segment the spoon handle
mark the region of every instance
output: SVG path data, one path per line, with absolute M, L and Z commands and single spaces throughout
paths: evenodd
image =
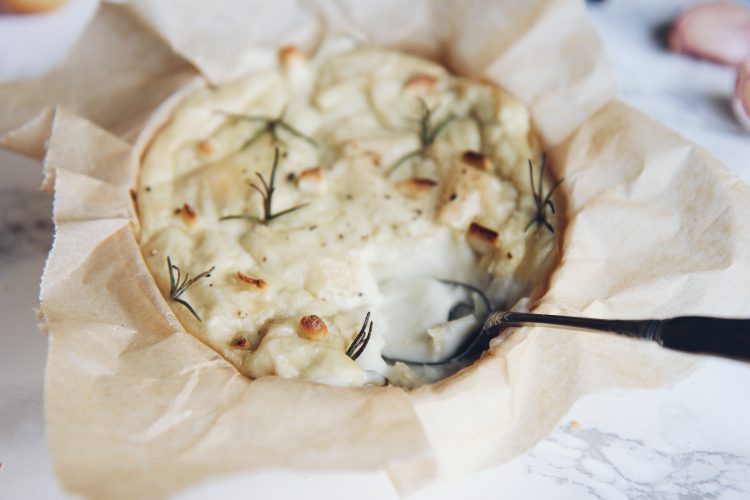
M 485 324 L 519 325 L 528 323 L 547 324 L 607 332 L 654 341 L 666 348 L 693 353 L 702 353 L 750 360 L 750 319 L 736 319 L 692 316 L 678 317 L 661 320 L 613 320 L 513 312 L 499 313 L 490 314 Z
M 750 360 L 750 319 L 731 319 L 704 317 L 677 317 L 662 322 L 658 331 L 654 338 L 659 344 L 665 347 L 686 352 L 711 354 L 735 358 Z

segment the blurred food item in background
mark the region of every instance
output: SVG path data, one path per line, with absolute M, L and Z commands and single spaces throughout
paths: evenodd
M 737 4 L 725 2 L 708 2 L 686 9 L 673 23 L 669 39 L 670 48 L 677 52 L 689 54 L 701 58 L 708 59 L 721 64 L 736 65 L 750 59 L 750 8 Z
M 726 2 L 706 2 L 690 8 L 681 13 L 672 25 L 669 37 L 669 45 L 673 51 L 709 60 L 721 64 L 737 67 L 737 75 L 732 105 L 739 122 L 750 132 L 750 7 L 739 4 Z
M 741 124 L 750 132 L 750 61 L 747 61 L 738 67 L 738 71 L 737 76 L 734 96 L 732 105 L 736 115 Z
M 62 63 L 86 26 L 96 13 L 99 5 L 99 0 L 0 0 L 0 83 L 17 81 L 36 78 L 48 72 Z M 39 14 L 29 14 L 31 6 L 52 8 L 53 4 L 59 7 Z M 21 13 L 21 4 L 26 7 L 25 13 Z
M 45 12 L 55 9 L 68 2 L 66 0 L 0 0 L 0 12 L 23 14 L 30 14 L 34 13 Z

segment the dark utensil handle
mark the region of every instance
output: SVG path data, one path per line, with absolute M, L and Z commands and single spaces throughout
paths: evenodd
M 711 354 L 735 358 L 750 359 L 750 319 L 730 319 L 707 317 L 677 317 L 661 321 L 654 332 L 654 340 L 664 347 L 686 352 Z
M 655 341 L 664 347 L 685 352 L 710 354 L 750 360 L 750 319 L 735 319 L 693 316 L 679 317 L 662 320 L 614 320 L 526 313 L 506 312 L 508 313 L 495 313 L 498 324 L 508 324 L 539 323 L 602 331 Z

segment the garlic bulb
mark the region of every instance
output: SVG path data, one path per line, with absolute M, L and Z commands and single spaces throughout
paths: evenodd
M 723 2 L 711 2 L 695 6 L 684 11 L 673 24 L 669 38 L 670 47 L 677 52 L 684 53 L 711 60 L 721 64 L 734 65 L 750 59 L 750 9 L 741 5 Z
M 738 70 L 733 101 L 733 108 L 738 119 L 745 128 L 750 132 L 750 61 L 748 61 L 738 67 Z

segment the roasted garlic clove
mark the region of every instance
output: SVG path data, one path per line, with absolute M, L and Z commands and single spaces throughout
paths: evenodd
M 298 334 L 301 337 L 310 340 L 324 340 L 328 334 L 328 329 L 326 324 L 318 315 L 308 315 L 303 317 L 302 317 L 299 323 Z

